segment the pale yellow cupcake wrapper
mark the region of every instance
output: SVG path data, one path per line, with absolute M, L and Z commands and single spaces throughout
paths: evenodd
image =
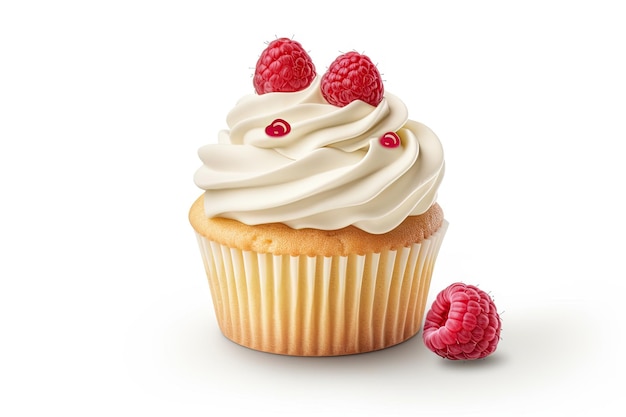
M 382 349 L 402 342 L 414 336 L 420 329 L 435 261 L 449 223 L 445 221 L 438 231 L 420 243 L 400 250 L 360 255 L 317 257 L 262 254 L 230 248 L 211 241 L 199 234 L 197 236 L 209 283 L 217 320 L 221 330 L 226 337 L 239 344 L 253 349 L 272 353 L 303 356 L 324 356 L 354 354 Z

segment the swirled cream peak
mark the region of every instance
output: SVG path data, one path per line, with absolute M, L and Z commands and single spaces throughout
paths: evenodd
M 408 216 L 422 214 L 435 202 L 438 188 L 444 173 L 443 149 L 436 135 L 424 125 L 408 119 L 408 112 L 402 101 L 388 92 L 377 107 L 358 100 L 343 107 L 329 105 L 320 94 L 319 76 L 307 89 L 293 93 L 271 93 L 245 96 L 227 116 L 228 130 L 219 132 L 218 143 L 204 146 L 198 152 L 203 164 L 194 175 L 195 183 L 205 191 L 205 212 L 208 217 L 224 217 L 234 219 L 250 225 L 279 222 L 295 228 L 337 229 L 352 225 L 371 233 L 384 233 L 396 227 Z M 268 135 L 265 129 L 277 120 L 288 123 L 288 133 L 281 136 Z M 385 146 L 380 139 L 391 131 L 400 142 L 398 147 Z

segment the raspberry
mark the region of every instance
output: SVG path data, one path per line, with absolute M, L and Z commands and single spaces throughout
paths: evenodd
M 500 339 L 501 321 L 493 301 L 489 295 L 477 287 L 456 282 L 440 292 L 426 316 L 423 333 L 423 339 L 426 347 L 438 355 L 451 360 L 477 359 L 483 358 L 494 352 Z
M 328 103 L 340 107 L 347 105 L 355 100 L 361 100 L 373 106 L 377 106 L 381 102 L 384 92 L 383 83 L 379 72 L 377 68 L 367 56 L 354 52 L 349 52 L 336 58 L 322 78 L 321 83 L 321 90 L 324 97 Z
M 291 92 L 300 91 L 308 87 L 316 76 L 315 67 L 310 57 L 302 47 L 300 43 L 287 38 L 280 38 L 269 43 L 267 47 L 262 53 L 257 62 L 253 82 L 256 91 L 259 95 L 271 92 Z

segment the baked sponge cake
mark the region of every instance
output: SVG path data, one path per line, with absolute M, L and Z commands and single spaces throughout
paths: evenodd
M 339 56 L 320 77 L 310 57 L 297 41 L 281 38 L 271 42 L 259 57 L 253 81 L 255 93 L 241 98 L 227 116 L 227 129 L 219 132 L 217 143 L 204 146 L 198 151 L 202 163 L 193 180 L 204 192 L 192 205 L 188 218 L 196 233 L 220 329 L 227 338 L 243 346 L 270 353 L 303 356 L 325 356 L 355 354 L 387 348 L 411 338 L 420 330 L 434 266 L 448 224 L 435 197 L 444 173 L 443 149 L 436 135 L 426 125 L 410 120 L 404 102 L 385 90 L 378 70 L 368 57 L 353 51 Z

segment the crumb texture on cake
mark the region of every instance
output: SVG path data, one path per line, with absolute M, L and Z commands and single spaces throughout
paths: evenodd
M 196 232 L 208 239 L 229 247 L 260 253 L 270 253 L 279 255 L 336 256 L 346 256 L 352 254 L 376 253 L 388 250 L 394 250 L 420 242 L 429 237 L 440 228 L 444 220 L 443 211 L 436 202 L 423 214 L 409 217 L 393 230 L 382 234 L 371 234 L 353 226 L 349 226 L 338 230 L 294 229 L 280 223 L 275 223 L 256 225 L 247 225 L 235 220 L 217 217 L 207 218 L 204 211 L 204 199 L 201 195 L 193 204 L 189 213 L 189 219 Z

